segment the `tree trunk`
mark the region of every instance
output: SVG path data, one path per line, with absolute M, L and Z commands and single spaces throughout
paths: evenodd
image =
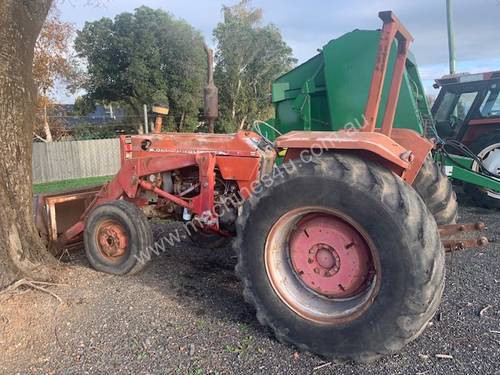
M 236 91 L 234 96 L 232 99 L 232 111 L 231 109 L 232 115 L 232 120 L 235 120 L 237 113 L 236 107 L 242 83 L 241 79 L 239 76 L 237 83 Z
M 47 110 L 47 105 L 48 99 L 45 97 L 44 96 L 43 103 L 43 110 L 44 122 L 43 126 L 45 135 L 45 138 L 46 142 L 53 142 L 53 138 L 51 132 L 50 126 L 49 126 Z
M 239 128 L 239 130 L 244 130 L 246 128 L 246 124 L 247 116 L 246 115 L 241 119 L 240 123 Z
M 185 114 L 184 110 L 181 114 L 181 116 L 179 122 L 177 131 L 180 132 L 184 131 L 183 130 L 185 118 Z
M 0 289 L 17 279 L 24 276 L 45 278 L 49 276 L 49 268 L 45 266 L 53 260 L 44 246 L 38 234 L 33 221 L 31 164 L 32 152 L 32 138 L 36 93 L 32 75 L 33 53 L 36 40 L 51 4 L 52 0 L 1 0 L 0 5 L 0 174 L 0 203 L 2 210 L 0 217 Z
M 208 133 L 215 133 L 215 120 L 211 119 L 209 120 L 208 121 L 207 127 L 208 129 Z
M 232 99 L 231 108 L 231 119 L 234 120 L 236 116 L 236 99 L 234 98 Z

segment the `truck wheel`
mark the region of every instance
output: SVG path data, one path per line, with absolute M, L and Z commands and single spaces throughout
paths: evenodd
M 153 242 L 153 235 L 151 227 L 146 217 L 138 207 L 131 203 L 121 200 L 103 204 L 95 208 L 90 214 L 86 221 L 84 236 L 84 243 L 86 255 L 91 265 L 98 271 L 116 275 L 135 274 L 142 270 L 150 259 Z
M 490 172 L 500 175 L 500 132 L 492 133 L 488 134 L 479 138 L 468 147 L 482 160 L 484 165 L 488 170 Z M 471 184 L 466 184 L 464 189 L 477 205 L 487 208 L 493 208 L 500 209 L 500 193 L 487 189 L 481 188 Z M 474 171 L 479 172 L 480 169 L 478 164 L 474 162 L 472 168 Z
M 434 162 L 432 158 L 428 157 L 425 161 L 413 184 L 413 187 L 421 197 L 434 217 L 438 225 L 446 225 L 456 223 L 458 212 L 457 196 L 450 181 L 438 165 Z
M 263 179 L 253 195 L 245 204 L 237 224 L 238 236 L 234 247 L 238 255 L 237 273 L 243 281 L 245 299 L 256 307 L 258 321 L 272 329 L 279 340 L 326 357 L 366 362 L 397 351 L 421 333 L 438 308 L 444 285 L 444 255 L 436 222 L 417 193 L 397 176 L 379 165 L 348 155 L 332 155 L 308 163 L 294 162 L 295 168 L 284 165 L 274 173 L 272 181 Z

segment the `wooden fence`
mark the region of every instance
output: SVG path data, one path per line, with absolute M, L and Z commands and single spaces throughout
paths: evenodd
M 76 141 L 45 143 L 33 143 L 33 159 L 32 163 L 33 179 L 33 183 L 41 183 L 81 178 L 113 175 L 117 173 L 120 167 L 119 139 L 100 139 L 98 140 Z

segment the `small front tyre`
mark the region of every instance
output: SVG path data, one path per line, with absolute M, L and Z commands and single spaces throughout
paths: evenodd
M 141 210 L 133 204 L 122 200 L 118 200 L 100 205 L 92 211 L 87 219 L 84 234 L 84 243 L 86 255 L 92 267 L 99 271 L 116 275 L 136 274 L 144 268 L 151 257 L 151 249 L 153 245 L 153 235 L 151 227 L 147 219 Z

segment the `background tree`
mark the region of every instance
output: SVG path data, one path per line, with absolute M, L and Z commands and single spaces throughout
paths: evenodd
M 174 19 L 171 15 L 161 10 L 155 10 L 143 6 L 130 13 L 119 14 L 114 20 L 106 18 L 86 24 L 76 38 L 75 49 L 87 63 L 88 79 L 84 86 L 87 92 L 83 99 L 92 102 L 122 102 L 128 104 L 137 117 L 141 118 L 143 104 L 161 103 L 169 105 L 177 130 L 186 130 L 185 123 L 189 123 L 188 129 L 195 126 L 198 109 L 202 104 L 202 92 L 205 78 L 206 62 L 203 46 L 203 36 L 183 20 Z
M 51 5 L 52 0 L 1 0 L 0 5 L 0 150 L 0 203 L 2 210 L 0 217 L 0 289 L 23 275 L 45 277 L 49 274 L 45 265 L 52 259 L 42 242 L 33 223 L 31 166 L 32 146 L 32 133 L 36 95 L 36 91 L 33 79 L 33 56 L 35 43 Z
M 222 8 L 224 20 L 218 24 L 213 33 L 217 44 L 215 76 L 215 81 L 220 93 L 220 106 L 221 118 L 220 127 L 227 131 L 232 131 L 245 128 L 252 124 L 255 119 L 267 119 L 270 115 L 270 108 L 269 97 L 273 80 L 290 69 L 297 62 L 292 56 L 292 50 L 284 41 L 278 28 L 272 24 L 261 26 L 262 16 L 262 10 L 249 8 L 249 0 L 244 0 L 234 6 L 226 6 Z
M 38 139 L 43 139 L 48 142 L 53 141 L 54 137 L 53 131 L 51 131 L 51 125 L 57 133 L 64 134 L 60 131 L 63 127 L 61 123 L 49 124 L 48 112 L 55 104 L 52 95 L 56 84 L 59 85 L 58 90 L 61 91 L 61 85 L 66 84 L 68 89 L 72 92 L 79 86 L 79 80 L 81 76 L 77 62 L 71 51 L 71 44 L 74 38 L 76 30 L 72 24 L 61 20 L 55 6 L 53 6 L 50 11 L 49 15 L 45 22 L 35 45 L 34 53 L 33 72 L 33 76 L 38 89 L 37 109 L 36 113 L 35 134 Z

